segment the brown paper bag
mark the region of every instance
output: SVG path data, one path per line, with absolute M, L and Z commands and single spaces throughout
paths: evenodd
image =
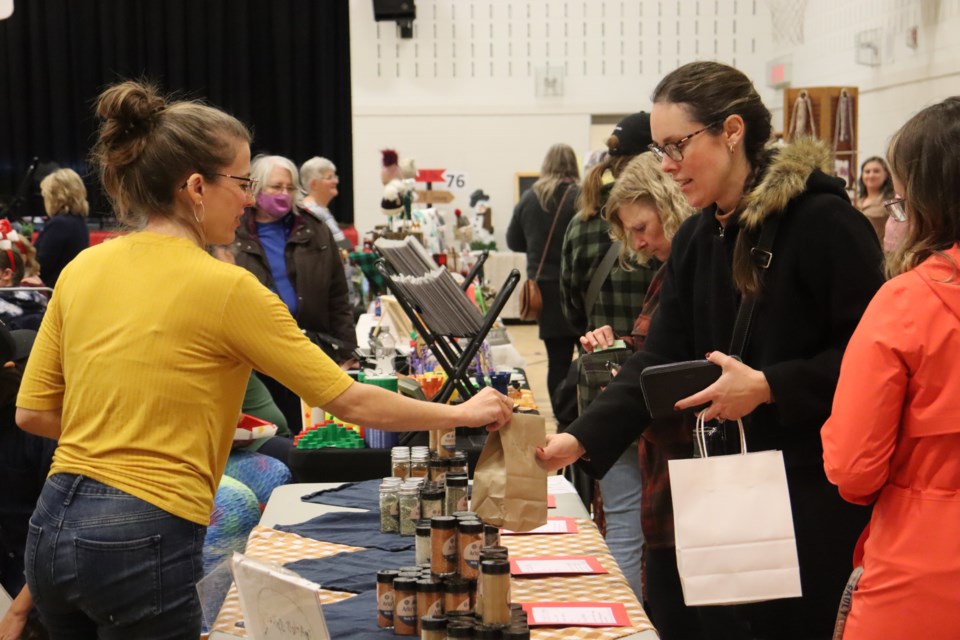
M 535 450 L 545 445 L 545 420 L 541 416 L 529 414 L 515 414 L 510 422 L 497 431 L 490 433 L 475 469 L 472 499 L 472 509 L 485 523 L 521 532 L 529 531 L 547 523 L 547 475 L 545 470 L 538 465 Z

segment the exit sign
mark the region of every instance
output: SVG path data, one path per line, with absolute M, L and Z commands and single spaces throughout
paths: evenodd
M 775 88 L 782 88 L 790 85 L 792 80 L 792 62 L 789 60 L 779 59 L 767 63 L 766 83 L 768 87 Z

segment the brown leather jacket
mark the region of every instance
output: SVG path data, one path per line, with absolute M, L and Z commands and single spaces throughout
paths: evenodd
M 285 249 L 285 257 L 288 276 L 298 296 L 297 324 L 303 329 L 327 334 L 352 345 L 356 344 L 353 312 L 349 304 L 347 284 L 338 248 L 329 228 L 309 215 L 295 210 Z M 268 288 L 275 290 L 273 278 L 257 233 L 253 210 L 249 209 L 243 214 L 234 245 L 237 264 L 249 270 Z

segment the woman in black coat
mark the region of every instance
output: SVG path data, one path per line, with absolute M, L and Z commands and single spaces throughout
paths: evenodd
M 508 247 L 513 251 L 527 253 L 527 278 L 537 280 L 542 296 L 543 307 L 539 320 L 539 337 L 544 342 L 548 355 L 547 384 L 554 413 L 557 414 L 557 401 L 554 397 L 557 388 L 567 374 L 579 336 L 567 323 L 561 304 L 560 273 L 563 239 L 567 226 L 576 213 L 576 205 L 579 195 L 579 170 L 575 153 L 567 144 L 556 144 L 551 147 L 544 158 L 539 179 L 522 196 L 515 208 L 506 234 Z
M 650 416 L 639 383 L 640 372 L 649 365 L 705 358 L 723 368 L 718 382 L 676 403 L 678 410 L 707 403 L 705 419 L 744 420 L 750 450 L 781 449 L 784 457 L 796 532 L 803 597 L 748 605 L 681 610 L 673 619 L 703 619 L 701 631 L 659 629 L 662 639 L 706 637 L 720 624 L 731 638 L 831 639 L 834 618 L 851 565 L 854 544 L 870 513 L 865 509 L 845 504 L 825 478 L 819 430 L 829 415 L 843 351 L 867 304 L 883 282 L 881 249 L 870 224 L 850 203 L 842 181 L 827 174 L 833 163 L 829 149 L 813 141 L 797 143 L 775 154 L 764 148 L 770 134 L 770 116 L 749 79 L 737 70 L 713 61 L 686 64 L 664 78 L 654 92 L 651 120 L 654 153 L 661 159 L 661 168 L 676 180 L 690 203 L 702 210 L 686 221 L 675 236 L 658 307 L 642 352 L 634 355 L 600 397 L 565 433 L 549 438 L 547 448 L 537 454 L 553 469 L 587 456 L 584 467 L 602 476 L 629 443 L 650 425 Z M 648 595 L 668 593 L 677 607 L 683 608 L 675 557 L 648 560 Z M 741 298 L 747 294 L 758 299 L 742 363 L 727 355 Z M 761 228 L 776 217 L 779 221 L 771 259 L 760 287 L 761 266 L 751 257 Z

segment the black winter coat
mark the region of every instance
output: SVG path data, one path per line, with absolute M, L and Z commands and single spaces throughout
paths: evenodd
M 506 234 L 508 247 L 513 251 L 527 253 L 527 278 L 534 279 L 545 248 L 546 256 L 538 281 L 543 299 L 543 309 L 539 322 L 539 335 L 541 339 L 577 336 L 576 332 L 567 322 L 563 312 L 560 291 L 560 272 L 563 240 L 566 229 L 576 212 L 576 204 L 580 191 L 577 186 L 569 183 L 560 183 L 548 203 L 549 210 L 543 210 L 532 188 L 526 191 L 516 206 Z M 563 203 L 549 247 L 546 246 L 550 228 L 562 199 Z M 569 189 L 565 199 L 562 194 Z
M 639 383 L 640 372 L 649 365 L 703 358 L 710 350 L 728 353 L 740 297 L 733 284 L 731 266 L 736 237 L 748 227 L 754 230 L 769 216 L 781 215 L 770 267 L 766 275 L 742 361 L 765 374 L 775 400 L 743 418 L 750 450 L 782 449 L 786 465 L 800 561 L 803 598 L 753 605 L 745 610 L 756 631 L 770 625 L 775 637 L 829 637 L 839 598 L 850 569 L 854 543 L 870 515 L 867 510 L 844 503 L 824 478 L 820 429 L 829 416 L 844 349 L 866 306 L 883 282 L 882 252 L 869 221 L 851 205 L 840 180 L 826 175 L 821 169 L 830 166 L 829 152 L 810 143 L 785 148 L 769 167 L 762 182 L 747 197 L 746 210 L 720 232 L 713 206 L 686 220 L 675 236 L 658 307 L 643 349 L 629 359 L 612 383 L 567 430 L 584 445 L 589 459 L 580 462 L 591 474 L 603 476 L 623 452 L 649 425 L 650 419 Z
M 303 212 L 292 213 L 291 226 L 285 250 L 287 274 L 298 296 L 297 324 L 303 329 L 327 334 L 352 345 L 357 344 L 353 314 L 348 298 L 347 283 L 339 251 L 331 231 L 326 224 Z M 257 234 L 253 210 L 247 209 L 236 232 L 235 249 L 237 264 L 252 272 L 265 286 L 275 291 L 272 275 Z

